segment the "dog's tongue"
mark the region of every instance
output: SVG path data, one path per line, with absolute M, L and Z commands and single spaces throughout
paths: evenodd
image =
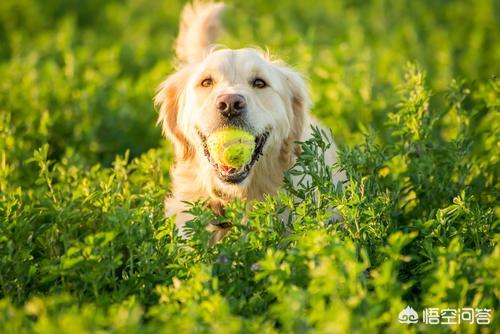
M 228 174 L 229 174 L 233 173 L 237 171 L 237 169 L 229 166 L 221 165 L 220 167 L 222 171 L 223 171 Z

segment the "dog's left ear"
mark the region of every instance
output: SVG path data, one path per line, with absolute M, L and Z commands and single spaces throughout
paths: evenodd
M 297 72 L 287 67 L 281 66 L 280 71 L 284 77 L 284 85 L 289 92 L 289 96 L 292 113 L 290 121 L 291 128 L 290 129 L 290 133 L 284 144 L 283 149 L 291 150 L 296 157 L 300 154 L 300 146 L 296 142 L 301 140 L 303 134 L 307 116 L 307 114 L 311 106 L 311 102 L 308 90 L 304 78 Z

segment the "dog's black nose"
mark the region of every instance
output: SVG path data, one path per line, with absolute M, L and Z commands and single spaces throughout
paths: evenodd
M 230 118 L 241 116 L 241 115 L 246 109 L 246 103 L 245 99 L 242 95 L 238 94 L 225 94 L 217 97 L 216 102 L 216 107 L 219 112 L 225 117 Z

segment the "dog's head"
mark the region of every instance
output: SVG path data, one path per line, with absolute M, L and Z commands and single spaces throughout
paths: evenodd
M 175 144 L 177 160 L 194 160 L 200 165 L 200 173 L 204 173 L 220 186 L 247 186 L 259 168 L 281 168 L 283 173 L 293 160 L 293 155 L 298 153 L 295 141 L 300 140 L 304 125 L 305 114 L 309 106 L 309 98 L 305 83 L 301 76 L 280 62 L 270 60 L 264 53 L 254 49 L 222 49 L 210 53 L 200 62 L 185 66 L 162 83 L 155 100 L 160 109 L 159 121 L 166 136 Z M 216 164 L 206 149 L 206 138 L 213 132 L 225 127 L 235 127 L 249 131 L 256 136 L 256 147 L 250 162 L 239 170 L 228 168 Z

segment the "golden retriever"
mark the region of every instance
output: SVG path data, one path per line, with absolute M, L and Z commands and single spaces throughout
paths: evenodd
M 224 8 L 223 3 L 197 2 L 185 6 L 182 14 L 179 33 L 176 42 L 176 54 L 180 65 L 177 72 L 171 75 L 160 85 L 154 102 L 159 108 L 159 123 L 162 127 L 164 135 L 171 140 L 175 148 L 175 163 L 171 170 L 172 194 L 165 201 L 166 215 L 176 215 L 176 225 L 181 233 L 186 222 L 193 218 L 186 212 L 185 201 L 206 200 L 210 208 L 217 214 L 221 213 L 226 203 L 234 198 L 259 201 L 266 194 L 275 194 L 282 184 L 284 174 L 294 163 L 300 152 L 298 141 L 303 141 L 310 135 L 311 125 L 315 124 L 309 113 L 311 105 L 307 87 L 302 76 L 281 61 L 271 59 L 268 54 L 254 48 L 234 49 L 214 48 L 214 43 L 221 29 L 220 16 Z M 218 165 L 211 157 L 206 146 L 206 139 L 212 132 L 225 127 L 235 127 L 247 130 L 256 136 L 256 146 L 250 162 L 239 170 Z M 333 144 L 327 155 L 328 164 L 336 162 L 336 149 Z M 343 180 L 345 176 L 341 171 L 334 171 L 334 182 Z

